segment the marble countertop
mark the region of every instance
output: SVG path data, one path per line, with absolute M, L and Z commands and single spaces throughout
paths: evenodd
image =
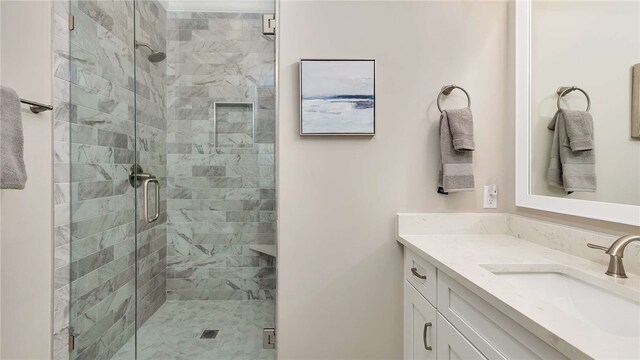
M 577 271 L 595 281 L 600 287 L 640 303 L 640 277 L 629 273 L 629 279 L 618 279 L 605 275 L 606 266 L 592 261 L 548 248 L 510 235 L 492 234 L 474 235 L 470 234 L 460 235 L 452 234 L 404 235 L 398 235 L 398 241 L 498 309 L 531 332 L 570 358 L 619 359 L 640 359 L 640 338 L 613 335 L 582 319 L 575 317 L 544 301 L 544 294 L 533 294 L 490 272 L 488 268 L 501 265 L 528 266 L 533 270 L 550 269 Z M 606 312 L 606 308 L 593 308 L 593 312 Z

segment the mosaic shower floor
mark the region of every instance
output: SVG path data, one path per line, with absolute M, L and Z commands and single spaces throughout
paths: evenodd
M 159 308 L 156 313 L 138 330 L 138 360 L 275 360 L 275 350 L 262 348 L 262 333 L 264 327 L 275 327 L 275 302 L 271 300 L 257 301 L 212 301 L 190 300 L 169 300 Z M 113 358 L 113 360 L 134 360 L 134 340 L 132 337 Z M 215 339 L 200 339 L 204 330 L 220 330 Z

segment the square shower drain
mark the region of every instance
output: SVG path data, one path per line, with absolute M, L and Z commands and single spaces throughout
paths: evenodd
M 204 330 L 200 337 L 202 339 L 215 339 L 217 336 L 219 332 L 219 330 Z

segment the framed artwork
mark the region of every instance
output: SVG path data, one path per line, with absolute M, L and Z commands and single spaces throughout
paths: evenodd
M 375 135 L 375 60 L 369 59 L 351 59 L 347 60 L 329 59 L 303 59 L 300 63 L 300 135 L 360 135 L 371 136 Z

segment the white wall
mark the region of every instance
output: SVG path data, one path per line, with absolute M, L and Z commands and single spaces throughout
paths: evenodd
M 505 99 L 507 47 L 507 2 L 475 2 L 283 1 L 278 21 L 280 46 L 279 141 L 279 177 L 278 330 L 280 359 L 399 359 L 402 355 L 402 249 L 395 241 L 394 214 L 398 212 L 437 212 L 482 211 L 482 185 L 495 181 L 500 189 L 513 178 L 505 175 L 505 140 L 512 135 L 505 132 Z M 302 58 L 376 58 L 377 134 L 374 138 L 311 138 L 298 136 L 298 61 Z M 474 155 L 476 192 L 443 196 L 436 193 L 437 168 L 439 160 L 437 127 L 439 114 L 435 106 L 435 99 L 442 85 L 452 83 L 465 87 L 472 96 L 477 150 Z M 457 106 L 465 103 L 464 97 L 457 95 L 444 106 Z M 501 196 L 498 211 L 505 210 L 512 198 Z
M 51 148 L 52 115 L 49 111 L 36 115 L 31 113 L 27 106 L 23 106 L 23 116 L 25 160 L 28 179 L 25 190 L 2 190 L 0 203 L 1 293 L 1 359 L 50 359 L 51 320 L 52 212 L 51 202 L 52 167 Z M 0 1 L 0 83 L 15 89 L 21 97 L 40 102 L 51 103 L 51 3 L 43 1 L 4 1 Z
M 640 1 L 535 1 L 532 5 L 532 41 L 531 122 L 532 142 L 531 147 L 532 193 L 536 194 L 637 205 L 640 205 L 640 141 L 630 138 L 631 98 L 631 67 L 640 61 Z M 591 113 L 594 118 L 596 163 L 598 190 L 593 193 L 578 192 L 568 195 L 560 189 L 547 186 L 546 179 L 551 142 L 553 132 L 547 129 L 547 125 L 557 109 L 555 91 L 558 86 L 576 85 L 588 91 L 592 101 Z M 576 92 L 566 96 L 567 101 L 562 104 L 564 108 L 583 110 L 587 104 L 582 93 Z

